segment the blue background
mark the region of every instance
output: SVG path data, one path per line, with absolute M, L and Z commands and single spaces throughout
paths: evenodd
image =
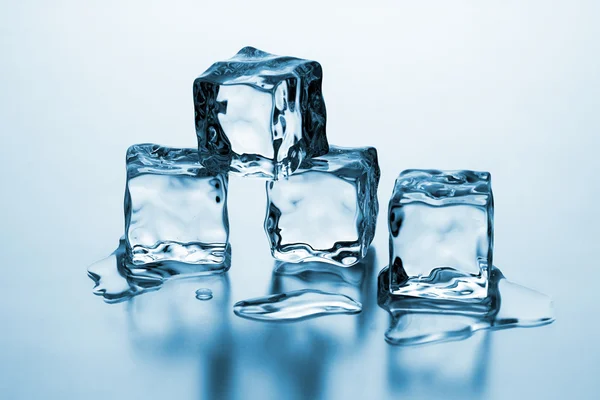
M 598 207 L 600 58 L 598 1 L 413 2 L 371 1 L 366 9 L 349 3 L 337 9 L 323 1 L 239 3 L 231 2 L 23 1 L 0 4 L 0 129 L 3 167 L 0 203 L 0 392 L 3 399 L 187 398 L 404 398 L 596 398 L 598 391 L 597 284 L 600 274 L 597 257 L 600 222 Z M 509 279 L 551 295 L 555 302 L 557 322 L 541 328 L 479 333 L 467 341 L 406 349 L 394 348 L 383 342 L 389 316 L 374 304 L 373 273 L 362 316 L 337 316 L 288 325 L 269 325 L 240 319 L 232 314 L 233 302 L 270 293 L 272 262 L 262 227 L 265 205 L 264 182 L 231 178 L 229 201 L 233 263 L 228 282 L 216 282 L 214 300 L 201 303 L 192 298 L 199 283 L 142 295 L 131 302 L 108 306 L 92 294 L 86 266 L 112 252 L 123 230 L 122 201 L 125 180 L 124 157 L 127 146 L 139 141 L 193 147 L 195 141 L 191 82 L 213 62 L 230 57 L 246 44 L 274 53 L 319 60 L 323 66 L 329 142 L 342 146 L 377 146 L 382 170 L 380 193 L 381 210 L 375 242 L 374 274 L 387 263 L 386 208 L 396 174 L 407 168 L 476 169 L 492 172 L 495 198 L 495 262 Z

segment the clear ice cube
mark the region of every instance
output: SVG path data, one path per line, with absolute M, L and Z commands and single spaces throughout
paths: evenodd
M 265 229 L 271 244 L 272 255 L 279 260 L 289 262 L 324 261 L 343 266 L 350 266 L 361 260 L 367 253 L 370 244 L 374 236 L 378 209 L 377 190 L 380 174 L 375 147 L 348 149 L 331 146 L 328 154 L 319 157 L 305 160 L 297 171 L 287 178 L 267 183 L 267 195 L 268 199 Z
M 487 297 L 489 272 L 492 265 L 493 243 L 493 199 L 491 187 L 491 175 L 487 172 L 466 171 L 406 170 L 397 178 L 389 206 L 390 254 L 390 293 L 399 295 L 456 300 L 476 301 Z
M 135 265 L 173 261 L 191 264 L 204 264 L 206 267 L 198 267 L 198 271 L 218 271 L 221 264 L 226 268 L 229 230 L 227 208 L 227 175 L 211 173 L 199 163 L 197 149 L 168 148 L 153 144 L 139 144 L 130 147 L 127 152 L 127 180 L 125 198 L 125 234 L 128 258 Z
M 297 168 L 304 158 L 325 154 L 328 150 L 325 128 L 326 124 L 326 110 L 321 90 L 322 70 L 318 62 L 271 54 L 246 46 L 231 59 L 215 63 L 194 82 L 195 121 L 200 158 L 203 165 L 213 171 L 219 171 L 225 168 L 245 176 L 256 176 L 274 178 L 287 175 Z

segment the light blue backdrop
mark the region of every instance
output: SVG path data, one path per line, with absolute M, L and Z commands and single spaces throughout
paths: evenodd
M 600 233 L 598 159 L 600 119 L 599 3 L 593 1 L 417 2 L 369 2 L 370 8 L 335 8 L 323 1 L 229 3 L 188 1 L 161 2 L 96 1 L 2 1 L 0 5 L 0 128 L 3 170 L 0 203 L 0 392 L 5 399 L 188 398 L 256 397 L 401 398 L 479 397 L 484 398 L 595 398 L 599 392 L 596 287 L 600 274 L 597 255 Z M 375 242 L 377 271 L 387 263 L 385 212 L 395 176 L 405 168 L 477 169 L 492 172 L 496 207 L 496 263 L 510 279 L 553 296 L 558 321 L 547 327 L 479 334 L 467 341 L 406 350 L 393 349 L 382 340 L 389 316 L 375 305 L 371 290 L 362 319 L 344 316 L 276 327 L 238 319 L 231 312 L 232 302 L 269 293 L 272 264 L 262 227 L 265 197 L 263 182 L 235 179 L 230 182 L 230 214 L 234 263 L 227 282 L 218 283 L 223 290 L 212 301 L 170 304 L 169 289 L 142 296 L 130 303 L 109 306 L 93 295 L 85 267 L 113 250 L 123 229 L 124 154 L 129 145 L 140 141 L 194 147 L 192 80 L 214 61 L 230 57 L 245 45 L 322 62 L 330 143 L 347 146 L 376 145 L 383 173 L 379 191 L 382 208 Z

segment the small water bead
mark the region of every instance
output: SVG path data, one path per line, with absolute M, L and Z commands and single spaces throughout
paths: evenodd
M 212 291 L 210 289 L 206 288 L 201 288 L 197 290 L 196 289 L 195 295 L 196 293 L 196 299 L 204 301 L 212 299 L 213 295 Z

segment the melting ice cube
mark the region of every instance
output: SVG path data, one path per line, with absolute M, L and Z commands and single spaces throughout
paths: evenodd
M 493 202 L 490 174 L 486 172 L 464 171 L 410 170 L 401 173 L 396 181 L 389 207 L 390 253 L 390 289 L 393 294 L 431 298 L 475 301 L 487 297 L 489 272 L 492 264 L 493 236 Z
M 231 59 L 215 63 L 194 82 L 194 96 L 196 128 L 201 163 L 215 172 L 227 168 L 239 174 L 275 178 L 280 175 L 287 175 L 298 167 L 304 158 L 323 154 L 329 150 L 325 132 L 326 112 L 321 90 L 322 70 L 318 62 L 270 54 L 251 47 L 245 47 Z
M 377 188 L 380 175 L 376 148 L 364 148 L 346 149 L 332 146 L 326 155 L 306 160 L 295 173 L 285 179 L 267 183 L 268 202 L 265 229 L 270 240 L 272 254 L 276 259 L 289 262 L 322 261 L 333 263 L 342 266 L 354 265 L 364 257 L 374 236 L 378 211 Z
M 227 210 L 227 176 L 223 174 L 213 174 L 199 164 L 197 149 L 168 148 L 153 144 L 132 145 L 127 152 L 127 181 L 125 199 L 125 233 L 128 255 L 134 266 L 171 261 L 197 265 L 194 269 L 197 273 L 221 271 L 227 268 L 228 238 L 229 230 Z

